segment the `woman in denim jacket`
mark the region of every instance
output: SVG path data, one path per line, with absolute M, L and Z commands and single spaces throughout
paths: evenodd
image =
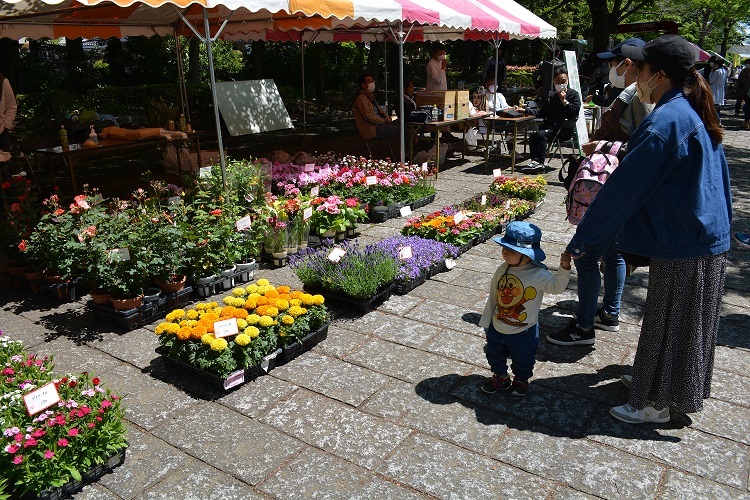
M 702 410 L 703 400 L 709 397 L 726 264 L 726 253 L 730 245 L 731 199 L 728 167 L 721 143 L 723 135 L 708 84 L 695 70 L 693 47 L 678 35 L 664 35 L 641 47 L 623 47 L 623 55 L 638 61 L 637 91 L 642 103 L 655 102 L 656 106 L 631 137 L 628 154 L 601 190 L 584 217 L 566 250 L 575 258 L 589 252 L 601 251 L 616 233 L 615 247 L 623 252 L 650 258 L 649 287 L 642 327 L 634 363 L 632 379 L 627 377 L 622 381 L 631 386 L 628 403 L 609 409 L 614 418 L 630 423 L 667 422 L 670 418 L 670 406 L 687 413 Z

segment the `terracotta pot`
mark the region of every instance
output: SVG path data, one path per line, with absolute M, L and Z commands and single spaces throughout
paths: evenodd
M 19 276 L 23 274 L 24 272 L 25 266 L 21 264 L 8 264 L 6 267 L 6 271 L 9 275 L 14 276 Z
M 137 297 L 130 298 L 124 299 L 119 299 L 111 298 L 111 302 L 113 306 L 116 310 L 129 310 L 134 309 L 141 306 L 143 302 L 143 296 L 142 294 Z
M 160 290 L 165 294 L 175 293 L 181 290 L 185 287 L 186 277 L 185 275 L 172 275 L 170 281 L 166 281 L 156 278 L 155 283 Z
M 102 290 L 97 288 L 90 291 L 89 294 L 91 297 L 93 302 L 97 304 L 104 305 L 111 303 L 111 295 Z
M 58 284 L 63 282 L 62 278 L 63 277 L 50 274 L 49 273 L 48 271 L 44 271 L 43 275 L 43 279 L 49 284 Z
M 43 272 L 41 271 L 35 271 L 31 270 L 33 271 L 24 271 L 23 274 L 24 278 L 28 281 L 31 282 L 40 280 L 43 276 Z

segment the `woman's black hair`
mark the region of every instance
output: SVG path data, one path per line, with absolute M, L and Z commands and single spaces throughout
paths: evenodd
M 371 73 L 363 73 L 358 79 L 358 83 L 361 89 L 361 85 L 366 83 L 367 76 L 368 77 L 373 78 Z

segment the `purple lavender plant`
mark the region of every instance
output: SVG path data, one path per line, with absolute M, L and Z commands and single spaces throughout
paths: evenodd
M 448 257 L 454 258 L 458 256 L 458 246 L 416 236 L 394 236 L 369 246 L 381 249 L 399 261 L 399 269 L 396 277 L 396 281 L 405 282 L 415 280 L 426 273 L 433 266 L 441 263 Z M 399 260 L 399 251 L 405 247 L 411 247 L 412 257 L 408 259 Z

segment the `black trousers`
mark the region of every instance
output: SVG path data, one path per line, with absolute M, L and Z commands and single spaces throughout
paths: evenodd
M 555 136 L 557 132 L 557 129 L 542 128 L 530 136 L 529 139 L 530 153 L 531 159 L 540 163 L 544 163 L 546 155 L 548 144 Z M 561 141 L 569 140 L 573 134 L 573 129 L 561 129 L 558 136 Z

